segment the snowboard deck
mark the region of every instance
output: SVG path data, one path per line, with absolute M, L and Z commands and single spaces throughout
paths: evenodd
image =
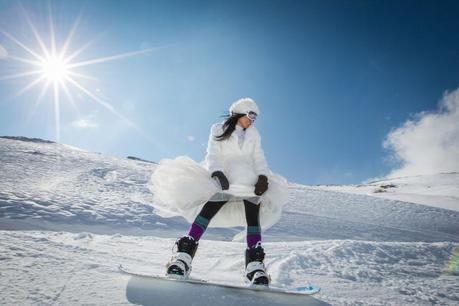
M 309 305 L 329 305 L 310 296 L 320 291 L 318 286 L 312 285 L 296 288 L 283 288 L 260 286 L 248 286 L 225 284 L 192 278 L 184 279 L 180 279 L 134 271 L 120 264 L 118 268 L 122 273 L 133 276 L 128 284 L 127 293 L 128 300 L 134 303 L 146 305 L 183 305 L 184 302 L 187 305 Z M 147 295 L 149 301 L 156 301 L 152 304 L 145 304 Z

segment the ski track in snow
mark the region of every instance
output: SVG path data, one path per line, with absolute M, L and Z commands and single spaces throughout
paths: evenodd
M 142 269 L 146 267 L 156 274 L 163 274 L 175 239 L 186 231 L 188 224 L 181 218 L 165 219 L 155 215 L 147 183 L 155 165 L 151 163 L 101 155 L 59 144 L 12 140 L 0 138 L 0 226 L 1 244 L 0 263 L 1 305 L 130 305 L 125 296 L 128 277 L 117 272 L 117 266 L 121 263 Z M 323 288 L 316 298 L 334 305 L 457 305 L 459 301 L 458 271 L 449 269 L 454 251 L 459 257 L 459 212 L 346 190 L 342 187 L 306 186 L 291 184 L 290 189 L 290 200 L 285 208 L 280 222 L 264 233 L 267 266 L 275 286 L 301 286 L 310 280 Z M 237 285 L 242 282 L 245 242 L 229 242 L 240 229 L 219 229 L 209 228 L 201 242 L 194 261 L 192 276 Z M 435 181 L 430 177 L 430 186 Z

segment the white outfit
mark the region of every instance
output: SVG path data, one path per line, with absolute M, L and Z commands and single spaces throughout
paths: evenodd
M 242 199 L 246 199 L 261 206 L 260 213 L 260 225 L 263 231 L 270 227 L 278 221 L 281 215 L 282 206 L 288 201 L 287 179 L 269 170 L 262 147 L 260 136 L 256 127 L 252 125 L 244 131 L 238 124 L 235 130 L 228 139 L 221 141 L 216 140 L 215 136 L 221 135 L 223 131 L 223 122 L 214 124 L 211 128 L 205 160 L 199 163 L 186 156 L 180 156 L 174 159 L 162 159 L 152 176 L 150 188 L 154 195 L 153 205 L 157 209 L 156 213 L 165 217 L 181 215 L 192 223 L 204 204 L 209 201 L 229 200 L 211 220 L 209 227 L 221 227 L 246 226 L 245 212 Z M 261 197 L 254 194 L 255 185 L 260 174 L 268 176 L 268 189 Z M 222 190 L 220 185 L 215 179 L 211 178 L 211 174 L 219 169 L 226 175 L 230 184 L 229 190 Z
M 235 133 L 238 139 L 238 143 L 241 150 L 242 148 L 242 146 L 245 139 L 245 130 L 242 126 L 238 125 L 236 125 L 235 130 L 232 132 Z

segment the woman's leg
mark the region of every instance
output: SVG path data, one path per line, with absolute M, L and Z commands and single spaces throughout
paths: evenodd
M 256 245 L 261 239 L 261 229 L 259 221 L 259 212 L 261 203 L 259 204 L 255 204 L 244 199 L 245 212 L 247 224 L 247 246 L 250 248 Z
M 193 223 L 190 227 L 188 234 L 190 236 L 197 242 L 201 237 L 205 231 L 210 221 L 227 201 L 213 202 L 210 201 L 205 204 Z
M 199 240 L 205 231 L 210 221 L 220 209 L 227 201 L 222 201 L 218 202 L 208 201 L 203 207 L 193 223 L 190 227 L 188 235 L 181 238 L 176 241 L 177 251 L 175 255 L 173 255 L 167 266 L 167 275 L 177 275 L 181 277 L 188 276 L 191 271 L 191 266 L 193 258 L 197 249 Z
M 263 248 L 259 242 L 261 242 L 261 230 L 259 220 L 260 204 L 251 203 L 250 201 L 244 200 L 244 204 L 245 208 L 247 225 L 247 245 L 248 247 L 245 251 L 245 263 L 246 267 L 245 274 L 247 281 L 252 284 L 269 286 L 269 276 L 266 271 L 264 264 L 265 253 Z

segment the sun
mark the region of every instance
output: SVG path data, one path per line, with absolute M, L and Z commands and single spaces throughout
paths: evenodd
M 82 83 L 80 79 L 89 80 L 96 79 L 77 70 L 83 67 L 121 59 L 154 51 L 162 47 L 156 47 L 80 61 L 75 60 L 93 41 L 87 43 L 72 51 L 72 41 L 79 23 L 80 15 L 76 20 L 62 44 L 58 44 L 56 38 L 55 27 L 51 13 L 49 11 L 49 33 L 40 33 L 32 22 L 27 12 L 24 9 L 23 14 L 26 22 L 29 26 L 39 48 L 31 48 L 32 42 L 26 43 L 21 41 L 12 34 L 0 28 L 0 33 L 22 49 L 29 56 L 25 57 L 17 54 L 9 54 L 5 59 L 20 63 L 28 69 L 9 75 L 0 75 L 0 81 L 23 78 L 36 77 L 14 95 L 19 96 L 42 83 L 42 88 L 32 109 L 35 110 L 46 93 L 50 92 L 53 98 L 56 138 L 58 142 L 60 137 L 60 116 L 62 101 L 70 102 L 76 109 L 74 94 L 77 93 L 88 97 L 102 107 L 121 119 L 149 141 L 155 143 L 148 134 L 141 129 L 134 123 L 122 115 L 111 103 L 100 96 Z M 42 39 L 47 36 L 49 40 Z
M 64 82 L 70 75 L 70 69 L 67 64 L 64 60 L 57 56 L 52 56 L 41 62 L 42 75 L 49 81 L 52 82 Z

